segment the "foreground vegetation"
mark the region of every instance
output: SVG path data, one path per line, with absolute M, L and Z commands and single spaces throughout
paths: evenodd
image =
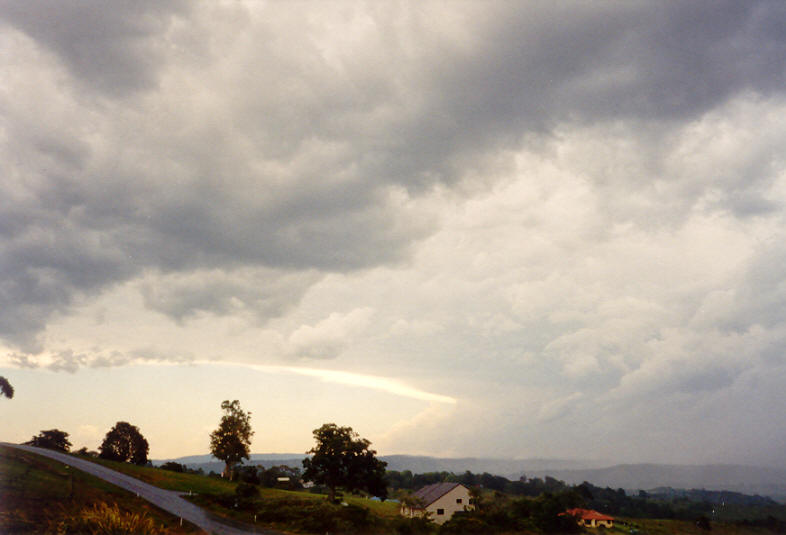
M 643 497 L 627 497 L 619 490 L 603 489 L 589 485 L 570 487 L 560 482 L 549 481 L 554 492 L 542 492 L 537 496 L 517 495 L 486 489 L 477 494 L 479 508 L 476 512 L 459 515 L 440 528 L 432 523 L 402 518 L 398 515 L 399 503 L 389 500 L 384 502 L 360 496 L 345 495 L 339 499 L 346 505 L 332 503 L 318 490 L 286 490 L 264 486 L 264 477 L 259 477 L 260 484 L 251 484 L 253 474 L 264 475 L 267 471 L 261 467 L 245 467 L 239 471 L 235 481 L 172 470 L 183 469 L 170 464 L 169 470 L 98 460 L 95 461 L 162 488 L 193 494 L 191 501 L 233 521 L 295 533 L 329 533 L 462 534 L 511 533 L 536 534 L 581 531 L 558 514 L 570 507 L 589 504 L 600 509 L 619 508 L 630 501 L 643 500 Z M 672 534 L 707 535 L 709 531 L 698 526 L 695 518 L 644 518 L 615 514 L 619 521 L 618 526 L 604 533 L 649 535 Z M 709 521 L 710 534 L 770 534 L 783 531 L 781 524 L 760 516 L 771 509 L 737 509 L 740 514 L 747 510 L 748 519 L 735 522 Z M 405 497 L 409 489 L 393 484 L 390 494 L 396 498 Z M 417 481 L 435 479 L 435 475 L 415 475 Z M 439 478 L 461 477 L 451 474 L 439 474 Z M 696 504 L 697 510 L 703 511 L 707 504 Z M 758 511 L 759 520 L 755 520 L 751 511 Z M 533 480 L 533 488 L 539 488 L 541 483 Z M 396 480 L 396 473 L 390 473 L 392 482 Z M 463 474 L 477 479 L 484 476 Z M 588 533 L 602 533 L 594 530 L 584 530 Z M 783 505 L 775 508 L 782 513 Z
M 530 534 L 582 532 L 571 520 L 559 514 L 567 508 L 577 506 L 622 510 L 638 500 L 655 500 L 646 496 L 627 497 L 621 490 L 603 489 L 586 484 L 576 487 L 548 482 L 553 488 L 536 496 L 520 495 L 474 487 L 479 510 L 458 515 L 441 527 L 420 519 L 406 519 L 398 515 L 398 502 L 346 495 L 334 503 L 327 499 L 326 489 L 296 490 L 298 482 L 278 483 L 262 467 L 246 467 L 238 471 L 235 481 L 188 472 L 184 467 L 171 463 L 165 469 L 95 458 L 84 454 L 79 456 L 159 487 L 184 493 L 187 499 L 233 522 L 290 533 L 405 534 L 441 535 L 462 534 Z M 70 470 L 60 463 L 32 454 L 9 448 L 0 448 L 0 533 L 145 533 L 160 534 L 189 533 L 189 526 L 179 527 L 178 520 L 124 491 L 84 473 Z M 640 535 L 684 534 L 689 535 L 765 535 L 785 531 L 783 522 L 772 516 L 755 519 L 748 513 L 753 509 L 735 506 L 740 517 L 734 522 L 718 522 L 715 515 L 702 524 L 695 518 L 644 518 L 616 513 L 617 525 L 611 530 L 584 530 L 585 533 Z M 392 497 L 403 498 L 408 492 L 397 473 L 389 473 Z M 497 477 L 466 474 L 438 474 L 441 479 Z M 703 511 L 708 503 L 688 505 L 682 504 L 692 514 Z M 783 512 L 783 506 L 762 505 L 764 511 Z M 437 475 L 415 475 L 412 480 L 434 479 Z M 532 481 L 533 491 L 547 482 Z M 290 490 L 265 486 L 288 485 Z
M 7 534 L 47 533 L 58 534 L 122 534 L 126 533 L 173 534 L 198 533 L 197 529 L 187 523 L 180 527 L 179 519 L 154 507 L 147 502 L 100 479 L 80 471 L 71 469 L 59 462 L 20 450 L 0 446 L 0 533 Z

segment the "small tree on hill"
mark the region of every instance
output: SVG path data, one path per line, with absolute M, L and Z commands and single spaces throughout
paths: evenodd
M 232 467 L 244 459 L 249 459 L 249 450 L 252 437 L 254 433 L 250 425 L 251 412 L 247 413 L 241 409 L 238 400 L 230 402 L 226 400 L 222 402 L 221 407 L 225 412 L 221 419 L 219 426 L 210 436 L 210 450 L 215 457 L 225 462 L 224 477 L 232 478 Z
M 29 441 L 23 444 L 44 448 L 65 452 L 69 452 L 72 445 L 68 439 L 69 433 L 55 429 L 50 430 L 42 430 L 39 435 L 35 436 Z
M 9 382 L 5 377 L 0 376 L 0 393 L 9 399 L 13 398 L 14 390 L 12 386 Z
M 318 444 L 307 452 L 313 456 L 303 460 L 304 471 L 303 479 L 327 486 L 329 490 L 329 499 L 334 502 L 337 488 L 341 487 L 350 492 L 364 490 L 375 496 L 385 499 L 387 495 L 387 485 L 384 477 L 386 463 L 375 458 L 376 451 L 369 449 L 370 441 L 361 438 L 349 427 L 339 427 L 333 423 L 327 423 L 312 432 Z
M 147 440 L 143 437 L 138 428 L 126 422 L 118 422 L 106 435 L 99 449 L 101 458 L 123 462 L 129 462 L 139 465 L 147 464 L 149 447 Z

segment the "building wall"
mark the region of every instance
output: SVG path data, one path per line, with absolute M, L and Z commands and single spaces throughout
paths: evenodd
M 602 526 L 610 528 L 613 527 L 613 521 L 609 520 L 584 519 L 583 519 L 581 519 L 578 523 L 586 527 L 593 527 L 591 528 Z
M 468 489 L 458 486 L 428 506 L 426 510 L 431 513 L 430 518 L 436 523 L 441 525 L 449 520 L 455 512 L 474 509 L 474 506 L 469 503 L 470 497 Z M 439 510 L 442 510 L 443 514 L 438 514 Z M 456 502 L 461 499 L 461 503 Z
M 436 523 L 441 525 L 449 520 L 455 512 L 474 509 L 474 505 L 470 505 L 470 495 L 468 489 L 462 486 L 457 486 L 434 502 L 426 507 L 425 512 L 430 513 L 429 518 Z M 421 516 L 424 514 L 424 510 L 415 510 L 402 506 L 401 511 L 402 515 L 410 517 Z M 461 499 L 461 504 L 456 501 Z M 443 514 L 438 514 L 441 509 Z

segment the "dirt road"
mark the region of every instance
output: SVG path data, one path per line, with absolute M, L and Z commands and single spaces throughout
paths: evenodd
M 0 445 L 25 450 L 54 459 L 67 465 L 98 477 L 135 494 L 160 508 L 197 526 L 210 534 L 223 535 L 249 535 L 254 534 L 281 535 L 277 532 L 263 529 L 246 531 L 225 524 L 201 508 L 182 498 L 177 492 L 161 489 L 98 464 L 55 451 L 34 447 L 1 442 Z

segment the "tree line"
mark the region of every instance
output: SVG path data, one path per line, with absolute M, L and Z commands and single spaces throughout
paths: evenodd
M 295 477 L 312 482 L 325 488 L 330 501 L 335 501 L 339 489 L 352 493 L 363 492 L 385 499 L 387 495 L 386 463 L 376 458 L 376 451 L 370 448 L 370 442 L 361 437 L 350 427 L 343 427 L 328 422 L 312 432 L 317 445 L 306 453 L 311 456 L 303 460 L 303 472 L 290 473 L 283 467 L 260 471 L 252 467 L 246 467 L 239 471 L 234 468 L 250 457 L 250 443 L 254 432 L 251 427 L 251 412 L 243 411 L 238 400 L 221 402 L 221 408 L 224 412 L 216 429 L 210 435 L 210 452 L 226 464 L 222 476 L 232 480 L 239 472 L 244 478 L 243 483 L 255 485 L 274 477 Z M 99 448 L 98 457 L 109 460 L 143 465 L 148 464 L 149 444 L 137 427 L 127 422 L 118 422 L 107 433 Z M 57 429 L 42 431 L 25 444 L 69 453 L 72 446 L 68 433 Z M 185 467 L 176 463 L 166 463 L 163 468 L 178 471 L 186 471 Z M 77 453 L 90 454 L 85 447 Z
M 144 465 L 148 464 L 149 444 L 136 426 L 121 421 L 116 423 L 107 433 L 99 448 L 99 452 L 94 454 L 98 457 L 109 460 Z M 23 444 L 69 453 L 73 444 L 69 441 L 69 433 L 56 429 L 44 430 Z M 85 447 L 75 453 L 88 455 L 92 454 Z

